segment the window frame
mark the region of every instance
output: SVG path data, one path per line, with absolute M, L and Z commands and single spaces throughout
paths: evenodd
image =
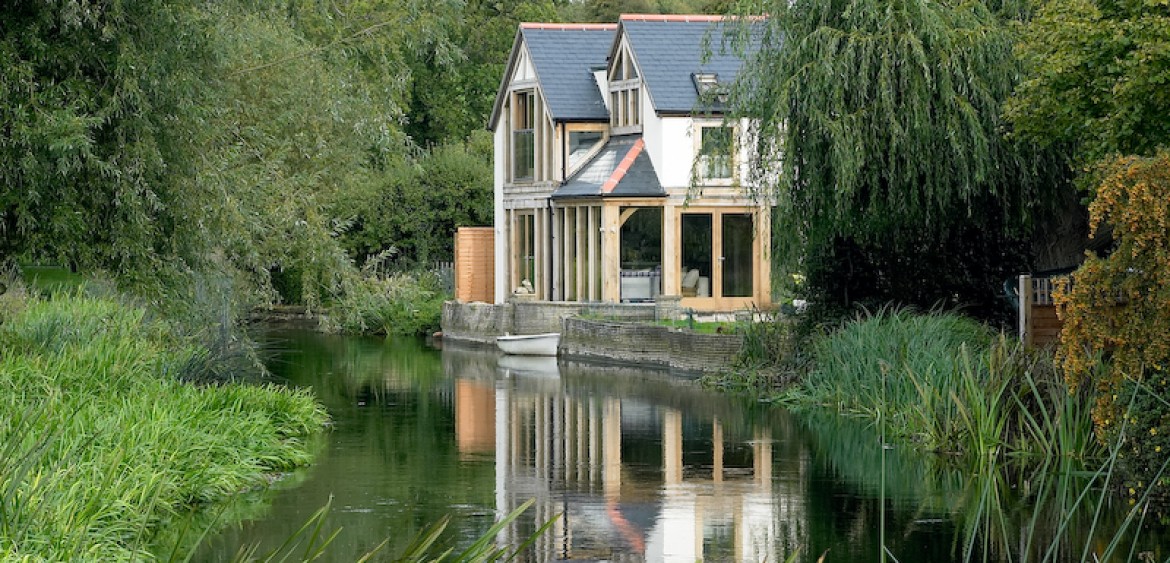
M 537 181 L 536 126 L 538 120 L 536 99 L 537 95 L 535 87 L 513 89 L 511 96 L 509 130 L 509 174 L 513 183 L 531 183 Z M 528 146 L 527 156 L 529 160 L 526 175 L 519 174 L 520 155 L 518 137 L 517 136 L 526 133 L 532 141 L 524 143 Z M 525 100 L 522 107 L 521 100 Z M 526 123 L 527 127 L 520 127 Z
M 564 130 L 563 149 L 564 179 L 567 179 L 578 171 L 598 153 L 609 139 L 608 127 L 603 123 L 573 123 L 567 125 Z M 574 133 L 597 133 L 601 135 L 600 139 L 585 152 L 581 156 L 579 161 L 571 163 L 571 138 Z
M 615 135 L 633 134 L 642 132 L 642 110 L 644 105 L 641 99 L 642 82 L 640 73 L 637 68 L 636 62 L 623 38 L 613 62 L 607 74 L 609 95 L 610 125 Z
M 738 179 L 740 170 L 738 159 L 739 151 L 739 128 L 737 124 L 728 122 L 724 120 L 696 120 L 693 125 L 694 139 L 694 176 L 697 182 L 702 185 L 721 186 L 729 186 L 735 184 Z M 728 129 L 730 135 L 728 161 L 728 176 L 709 177 L 707 173 L 709 168 L 706 158 L 714 155 L 709 155 L 704 152 L 704 132 L 708 129 Z

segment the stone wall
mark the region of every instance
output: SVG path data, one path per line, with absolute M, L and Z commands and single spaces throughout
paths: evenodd
M 512 310 L 510 305 L 498 305 L 483 303 L 466 303 L 446 302 L 442 309 L 441 326 L 444 339 L 455 341 L 484 344 L 494 344 L 495 337 L 512 331 Z
M 564 319 L 576 316 L 599 316 L 630 321 L 651 321 L 655 319 L 655 306 L 651 304 L 598 304 L 538 301 L 522 298 L 503 304 L 446 302 L 443 306 L 441 328 L 445 339 L 493 345 L 496 337 L 505 334 L 536 334 L 562 331 L 562 323 Z
M 564 321 L 560 346 L 560 356 L 569 359 L 615 362 L 694 373 L 711 373 L 729 367 L 742 346 L 742 337 L 737 335 L 699 334 L 650 324 L 613 322 L 571 318 Z
M 579 315 L 586 306 L 582 304 L 566 302 L 528 301 L 517 301 L 510 304 L 512 308 L 512 333 L 519 334 L 535 334 L 561 332 L 562 319 Z
M 609 305 L 517 300 L 506 304 L 463 303 L 449 302 L 444 304 L 441 324 L 444 339 L 455 342 L 493 345 L 496 337 L 507 333 L 516 334 L 561 333 L 560 355 L 566 359 L 609 362 L 694 374 L 717 372 L 730 366 L 742 345 L 742 337 L 737 335 L 699 334 L 646 323 L 655 320 L 655 304 L 631 304 Z M 604 317 L 606 321 L 580 317 Z

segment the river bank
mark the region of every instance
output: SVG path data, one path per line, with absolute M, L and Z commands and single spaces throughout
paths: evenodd
M 142 557 L 153 537 L 178 513 L 196 506 L 208 506 L 246 490 L 268 484 L 282 473 L 311 461 L 305 439 L 320 429 L 327 415 L 309 393 L 269 384 L 193 383 L 220 358 L 137 305 L 75 292 L 42 298 L 11 289 L 0 297 L 0 418 L 0 496 L 0 559 L 87 560 L 128 560 Z

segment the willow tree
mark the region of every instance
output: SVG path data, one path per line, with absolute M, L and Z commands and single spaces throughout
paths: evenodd
M 1000 108 L 1013 89 L 1018 71 L 1010 28 L 1001 14 L 1006 8 L 977 1 L 919 0 L 769 0 L 753 9 L 769 14 L 760 26 L 757 49 L 734 92 L 736 112 L 756 120 L 757 181 L 771 188 L 777 200 L 776 262 L 790 271 L 805 273 L 818 301 L 834 306 L 895 301 L 929 307 L 942 303 L 972 307 L 977 314 L 994 316 L 1001 281 L 1022 267 L 1026 256 L 1016 239 L 1039 197 L 1041 169 L 1048 160 L 1010 145 L 1003 136 Z

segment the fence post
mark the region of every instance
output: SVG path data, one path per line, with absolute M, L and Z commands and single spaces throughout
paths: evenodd
M 1026 346 L 1032 345 L 1032 337 L 1031 322 L 1033 299 L 1033 291 L 1032 276 L 1024 274 L 1019 276 L 1018 297 L 1018 308 L 1019 336 L 1022 343 Z

